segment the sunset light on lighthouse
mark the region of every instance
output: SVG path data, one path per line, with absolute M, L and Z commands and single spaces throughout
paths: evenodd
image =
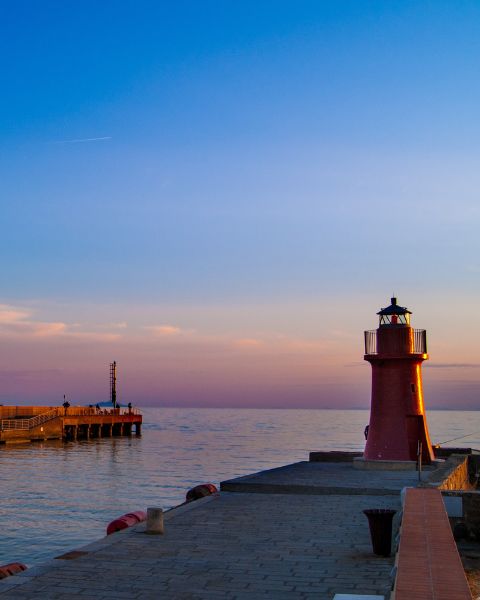
M 429 463 L 434 459 L 426 421 L 423 397 L 421 366 L 424 360 L 428 360 L 426 330 L 414 329 L 410 326 L 411 311 L 397 304 L 397 299 L 392 297 L 390 306 L 379 311 L 379 327 L 372 331 L 365 331 L 365 360 L 372 365 L 372 384 L 370 421 L 366 433 L 367 440 L 364 455 L 365 460 L 411 461 L 416 460 L 420 449 L 423 462 Z

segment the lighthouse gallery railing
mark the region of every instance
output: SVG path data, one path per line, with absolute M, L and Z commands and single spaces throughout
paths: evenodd
M 413 334 L 411 352 L 413 354 L 427 354 L 427 347 L 426 330 L 422 329 L 414 329 L 411 330 Z M 364 332 L 365 338 L 365 355 L 373 355 L 378 354 L 377 345 L 377 334 L 378 330 L 370 330 Z M 401 355 L 405 353 L 405 342 L 399 337 L 398 351 Z M 407 334 L 408 330 L 406 327 L 403 331 Z

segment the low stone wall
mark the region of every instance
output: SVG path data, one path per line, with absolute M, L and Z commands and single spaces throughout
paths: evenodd
M 471 456 L 453 454 L 444 463 L 439 465 L 434 471 L 430 472 L 428 478 L 419 484 L 419 487 L 430 488 L 436 488 L 440 490 L 474 490 L 476 487 L 476 482 L 472 479 L 472 475 L 470 467 L 470 462 Z

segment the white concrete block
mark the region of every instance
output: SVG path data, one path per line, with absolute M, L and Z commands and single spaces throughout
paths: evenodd
M 152 507 L 147 509 L 147 514 L 146 533 L 151 534 L 164 534 L 164 521 L 163 508 Z

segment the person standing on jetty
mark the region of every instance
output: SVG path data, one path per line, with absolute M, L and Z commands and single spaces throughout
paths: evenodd
M 64 409 L 64 415 L 68 414 L 67 413 L 68 408 L 70 407 L 70 403 L 66 400 L 66 397 L 64 393 L 64 401 L 63 405 Z

